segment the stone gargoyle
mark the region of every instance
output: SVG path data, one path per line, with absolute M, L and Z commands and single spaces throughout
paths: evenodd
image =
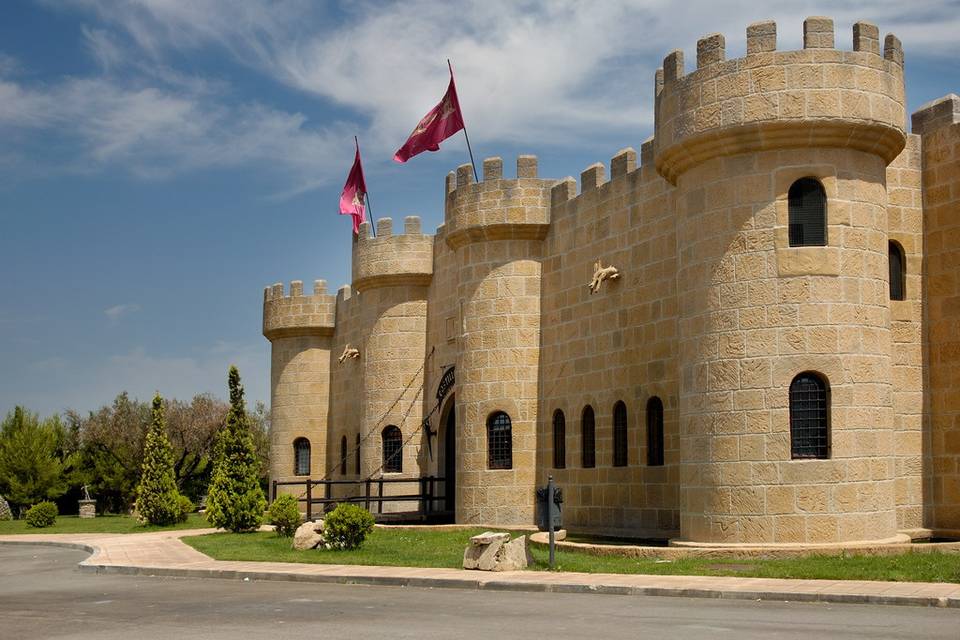
M 595 271 L 591 282 L 588 286 L 591 295 L 599 290 L 602 282 L 606 280 L 614 280 L 620 277 L 619 271 L 616 267 L 612 266 L 603 267 L 599 257 L 594 266 Z

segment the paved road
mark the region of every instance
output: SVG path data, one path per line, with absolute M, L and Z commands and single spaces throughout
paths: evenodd
M 461 591 L 457 590 L 164 578 L 80 574 L 75 566 L 87 553 L 75 550 L 40 546 L 0 545 L 0 639 L 9 640 L 48 638 L 223 639 L 262 638 L 443 638 L 497 640 L 504 638 L 608 638 L 696 640 L 795 638 L 804 640 L 862 638 L 877 640 L 892 638 L 960 640 L 960 610 L 887 606 L 839 605 L 597 595 Z

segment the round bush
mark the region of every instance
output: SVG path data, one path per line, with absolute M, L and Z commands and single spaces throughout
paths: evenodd
M 270 505 L 269 512 L 269 522 L 275 526 L 276 533 L 280 536 L 287 537 L 292 537 L 301 523 L 301 517 L 297 500 L 291 495 L 285 494 L 280 496 Z
M 43 528 L 51 526 L 54 524 L 58 515 L 58 508 L 53 502 L 45 501 L 32 506 L 26 513 L 25 519 L 28 526 L 36 528 Z
M 346 503 L 341 503 L 327 515 L 324 521 L 324 540 L 326 544 L 335 549 L 355 549 L 360 547 L 368 534 L 373 530 L 374 518 L 369 512 L 358 506 Z
M 195 507 L 191 500 L 187 496 L 179 495 L 178 498 L 178 505 L 179 509 L 177 522 L 186 522 L 190 513 L 194 512 Z

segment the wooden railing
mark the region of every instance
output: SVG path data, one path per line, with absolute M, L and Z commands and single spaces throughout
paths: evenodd
M 308 479 L 292 481 L 272 481 L 271 492 L 271 502 L 276 499 L 279 487 L 303 487 L 304 491 L 298 497 L 299 502 L 306 504 L 306 520 L 312 520 L 315 505 L 321 507 L 321 514 L 326 505 L 341 503 L 362 504 L 365 509 L 376 515 L 383 514 L 383 502 L 413 502 L 417 503 L 414 513 L 424 516 L 445 511 L 448 497 L 442 494 L 438 495 L 438 487 L 445 487 L 445 478 L 432 476 L 417 478 L 371 478 L 360 480 L 316 480 Z M 384 485 L 417 484 L 419 489 L 417 493 L 384 494 Z M 350 495 L 331 497 L 335 486 L 347 486 L 362 487 L 362 492 L 357 495 Z M 370 508 L 376 504 L 376 512 Z

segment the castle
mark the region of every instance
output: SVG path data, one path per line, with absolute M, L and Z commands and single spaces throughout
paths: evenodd
M 655 77 L 655 135 L 636 151 L 624 148 L 609 165 L 592 164 L 575 179 L 540 179 L 535 156 L 518 157 L 515 178 L 505 176 L 500 158 L 486 158 L 478 184 L 467 164 L 446 177 L 445 221 L 432 236 L 422 232 L 419 217 L 406 217 L 401 234 L 388 217 L 362 226 L 353 244 L 352 284 L 331 295 L 322 280 L 306 293 L 300 281 L 265 289 L 262 333 L 272 342 L 272 479 L 277 480 L 441 476 L 456 523 L 533 524 L 536 490 L 551 474 L 564 492 L 564 526 L 587 531 L 673 538 L 698 543 L 826 543 L 892 539 L 960 529 L 960 98 L 952 94 L 919 109 L 906 133 L 902 43 L 866 21 L 853 25 L 853 51 L 835 49 L 833 20 L 816 16 L 803 22 L 803 50 L 778 52 L 773 21 L 748 26 L 746 57 L 726 60 L 723 35 L 713 34 L 698 41 L 696 70 L 686 71 L 682 51 L 669 53 Z

